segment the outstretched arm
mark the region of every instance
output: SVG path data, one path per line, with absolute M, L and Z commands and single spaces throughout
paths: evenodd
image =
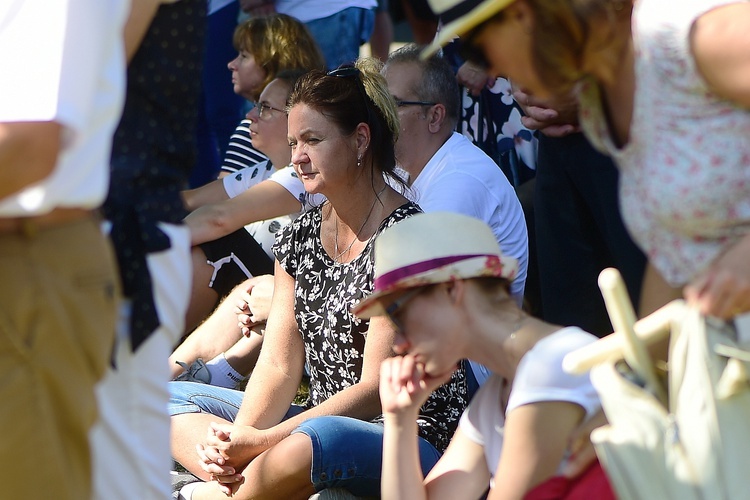
M 301 208 L 299 200 L 293 197 L 286 188 L 272 180 L 265 180 L 249 189 L 238 196 L 221 202 L 203 206 L 190 213 L 184 220 L 191 232 L 191 243 L 195 245 L 214 240 L 227 235 L 250 223 L 299 212 Z
M 230 198 L 225 189 L 222 179 L 217 179 L 202 186 L 192 189 L 182 191 L 181 194 L 185 208 L 191 212 L 203 206 L 223 202 Z
M 362 374 L 359 382 L 339 392 L 319 405 L 285 421 L 281 421 L 293 399 L 301 379 L 304 362 L 304 346 L 294 318 L 294 280 L 277 262 L 275 273 L 275 289 L 262 350 L 245 392 L 245 398 L 233 426 L 220 426 L 216 439 L 209 438 L 206 443 L 217 452 L 211 455 L 213 463 L 219 454 L 224 458 L 224 462 L 238 470 L 259 454 L 280 442 L 305 420 L 316 416 L 339 415 L 368 420 L 374 418 L 381 413 L 378 391 L 379 371 L 381 362 L 390 356 L 394 333 L 389 322 L 383 318 L 371 319 L 365 345 Z
M 297 327 L 294 312 L 294 280 L 277 261 L 275 265 L 274 279 L 275 283 L 271 309 L 260 357 L 247 385 L 244 398 L 233 424 L 211 424 L 205 442 L 198 446 L 204 471 L 220 478 L 221 482 L 232 482 L 242 479 L 237 473 L 261 453 L 279 442 L 284 438 L 277 431 L 295 396 L 301 380 L 304 366 L 304 344 Z

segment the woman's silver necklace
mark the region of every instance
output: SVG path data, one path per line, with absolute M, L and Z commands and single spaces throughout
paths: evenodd
M 355 234 L 352 240 L 345 249 L 339 252 L 338 245 L 338 239 L 339 235 L 338 231 L 339 227 L 339 221 L 337 216 L 335 226 L 335 235 L 334 254 L 333 261 L 341 263 L 340 258 L 350 250 L 367 223 L 374 209 L 374 207 L 380 196 L 385 190 L 386 186 L 384 186 L 377 194 L 367 214 L 367 215 L 359 229 Z

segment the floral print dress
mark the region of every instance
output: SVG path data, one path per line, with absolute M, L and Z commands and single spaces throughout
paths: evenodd
M 621 147 L 616 144 L 611 133 L 600 90 L 594 81 L 585 81 L 580 88 L 580 119 L 585 132 L 594 145 L 614 159 L 620 170 L 620 201 L 624 222 L 636 242 L 647 254 L 650 262 L 673 288 L 684 286 L 723 252 L 750 232 L 750 112 L 714 93 L 698 71 L 691 48 L 690 34 L 696 19 L 711 9 L 734 2 L 730 0 L 640 0 L 634 5 L 633 22 L 636 85 L 628 143 Z
M 362 299 L 372 293 L 374 284 L 374 239 L 386 228 L 409 216 L 421 212 L 418 206 L 409 202 L 396 209 L 381 224 L 359 256 L 347 263 L 335 262 L 323 247 L 321 239 L 322 206 L 302 215 L 281 232 L 274 247 L 275 255 L 281 267 L 295 279 L 295 315 L 299 331 L 304 341 L 306 362 L 310 373 L 310 393 L 309 406 L 318 405 L 330 397 L 360 381 L 366 337 L 370 321 L 359 319 L 351 313 L 351 308 Z M 423 406 L 418 422 L 421 436 L 442 452 L 446 447 L 468 402 L 468 391 L 463 366 L 447 384 L 437 390 Z

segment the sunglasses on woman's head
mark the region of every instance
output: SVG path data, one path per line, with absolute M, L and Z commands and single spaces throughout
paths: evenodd
M 344 78 L 358 76 L 360 72 L 359 69 L 353 66 L 342 66 L 327 73 L 327 76 L 338 77 L 342 77 Z

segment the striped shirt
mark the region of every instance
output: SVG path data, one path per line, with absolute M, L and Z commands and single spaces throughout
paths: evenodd
M 262 153 L 253 147 L 249 129 L 250 120 L 244 118 L 237 127 L 230 138 L 225 157 L 221 167 L 222 172 L 234 173 L 246 167 L 250 167 L 269 159 Z

